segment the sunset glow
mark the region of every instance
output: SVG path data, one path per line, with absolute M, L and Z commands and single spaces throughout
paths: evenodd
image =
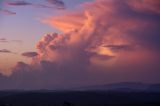
M 31 88 L 63 88 L 107 83 L 125 81 L 136 81 L 152 83 L 160 82 L 159 74 L 160 74 L 160 27 L 160 0 L 63 0 L 65 1 L 57 0 L 40 0 L 39 2 L 32 0 L 21 1 L 7 0 L 0 0 L 0 74 L 0 84 L 3 85 L 0 89 L 9 88 L 13 89 L 18 88 L 26 89 Z

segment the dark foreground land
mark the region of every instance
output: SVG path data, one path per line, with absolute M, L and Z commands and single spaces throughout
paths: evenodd
M 160 93 L 152 92 L 124 92 L 106 91 L 0 91 L 0 106 L 160 106 Z

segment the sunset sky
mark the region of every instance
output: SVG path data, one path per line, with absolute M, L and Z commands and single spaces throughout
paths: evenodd
M 0 49 L 6 49 L 15 53 L 0 53 L 0 65 L 1 73 L 3 69 L 5 69 L 5 72 L 3 71 L 5 73 L 9 71 L 9 68 L 13 67 L 13 65 L 15 65 L 17 61 L 29 61 L 28 59 L 21 56 L 21 53 L 28 51 L 36 51 L 35 49 L 35 45 L 42 36 L 47 33 L 51 33 L 57 31 L 56 29 L 51 27 L 48 25 L 43 23 L 42 20 L 48 17 L 54 16 L 62 13 L 66 11 L 66 10 L 62 9 L 58 9 L 55 4 L 52 4 L 46 0 L 37 0 L 35 1 L 31 0 L 27 0 L 24 2 L 31 3 L 32 3 L 36 5 L 45 5 L 51 8 L 26 5 L 9 5 L 9 3 L 16 2 L 18 1 L 16 0 L 1 0 L 0 3 L 0 9 L 2 9 L 10 11 L 17 14 L 6 13 L 1 10 L 0 11 L 0 23 L 1 21 L 0 28 L 0 39 L 6 39 L 7 42 L 0 42 Z M 65 5 L 67 9 L 68 10 L 76 8 L 79 3 L 83 2 L 88 0 L 65 0 Z M 21 0 L 17 0 L 21 2 L 23 1 Z
M 0 85 L 1 83 L 0 89 L 12 89 L 16 88 L 31 89 L 50 88 L 48 89 L 70 87 L 110 83 L 112 82 L 131 81 L 153 83 L 160 83 L 160 76 L 159 78 L 160 70 L 160 0 L 0 0 L 0 77 Z

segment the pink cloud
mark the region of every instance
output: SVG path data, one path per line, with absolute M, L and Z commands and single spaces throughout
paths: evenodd
M 86 85 L 91 84 L 98 84 L 119 81 L 130 81 L 159 82 L 159 62 L 160 58 L 159 54 L 160 50 L 159 43 L 157 39 L 159 38 L 159 13 L 155 11 L 155 7 L 151 5 L 153 3 L 142 4 L 138 1 L 131 0 L 129 1 L 125 0 L 121 1 L 101 0 L 96 0 L 96 1 L 83 4 L 83 9 L 79 10 L 75 10 L 72 12 L 68 11 L 67 13 L 60 16 L 54 16 L 50 18 L 43 20 L 48 24 L 58 29 L 63 33 L 59 34 L 57 33 L 47 34 L 38 42 L 36 46 L 38 55 L 35 56 L 31 64 L 26 64 L 21 62 L 16 65 L 12 74 L 11 78 L 18 83 L 16 86 L 24 88 L 29 85 L 33 88 L 42 88 L 46 87 L 51 88 L 66 88 L 76 86 Z M 135 11 L 134 4 L 138 5 L 142 5 L 142 9 L 138 7 Z M 33 56 L 31 52 L 29 56 Z M 19 78 L 18 76 L 24 76 Z M 150 14 L 153 12 L 155 14 Z M 133 5 L 130 3 L 134 3 Z M 35 82 L 29 81 L 31 80 Z
M 134 10 L 142 12 L 148 12 L 146 11 L 153 13 L 158 13 L 159 14 L 160 13 L 160 9 L 159 4 L 160 6 L 160 1 L 158 0 L 130 0 L 132 1 L 128 1 L 128 3 Z

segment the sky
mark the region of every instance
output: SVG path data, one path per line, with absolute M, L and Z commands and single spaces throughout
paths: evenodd
M 58 8 L 54 6 L 56 5 L 49 4 L 47 1 L 43 0 L 35 0 L 37 1 L 29 0 L 24 1 L 26 2 L 31 3 L 51 6 L 51 8 L 39 7 L 27 5 L 8 5 L 7 2 L 16 2 L 17 0 L 5 0 L 1 0 L 1 9 L 8 10 L 12 12 L 14 12 L 17 14 L 13 14 L 1 13 L 0 16 L 0 23 L 1 21 L 0 30 L 0 39 L 4 38 L 9 42 L 5 43 L 0 43 L 0 49 L 6 49 L 15 53 L 16 54 L 0 53 L 0 59 L 1 57 L 0 64 L 0 69 L 2 69 L 6 71 L 2 73 L 9 74 L 10 74 L 10 68 L 12 68 L 14 64 L 15 65 L 17 61 L 21 61 L 28 62 L 29 60 L 24 57 L 21 56 L 21 53 L 28 51 L 35 51 L 35 45 L 42 36 L 47 33 L 51 33 L 57 31 L 56 29 L 44 24 L 41 21 L 43 18 L 50 17 L 65 11 L 66 10 L 60 9 L 56 9 Z M 70 0 L 64 0 L 65 4 L 67 8 L 68 9 L 72 9 L 77 7 L 78 4 L 82 2 L 87 0 L 74 0 L 76 1 Z M 22 0 L 18 0 L 19 1 L 21 1 Z
M 127 82 L 129 81 L 151 83 L 160 83 L 159 73 L 160 74 L 160 29 L 160 1 L 158 0 L 34 0 L 1 0 L 0 3 L 0 78 L 0 89 L 59 89 L 72 87 L 102 84 L 117 82 Z

